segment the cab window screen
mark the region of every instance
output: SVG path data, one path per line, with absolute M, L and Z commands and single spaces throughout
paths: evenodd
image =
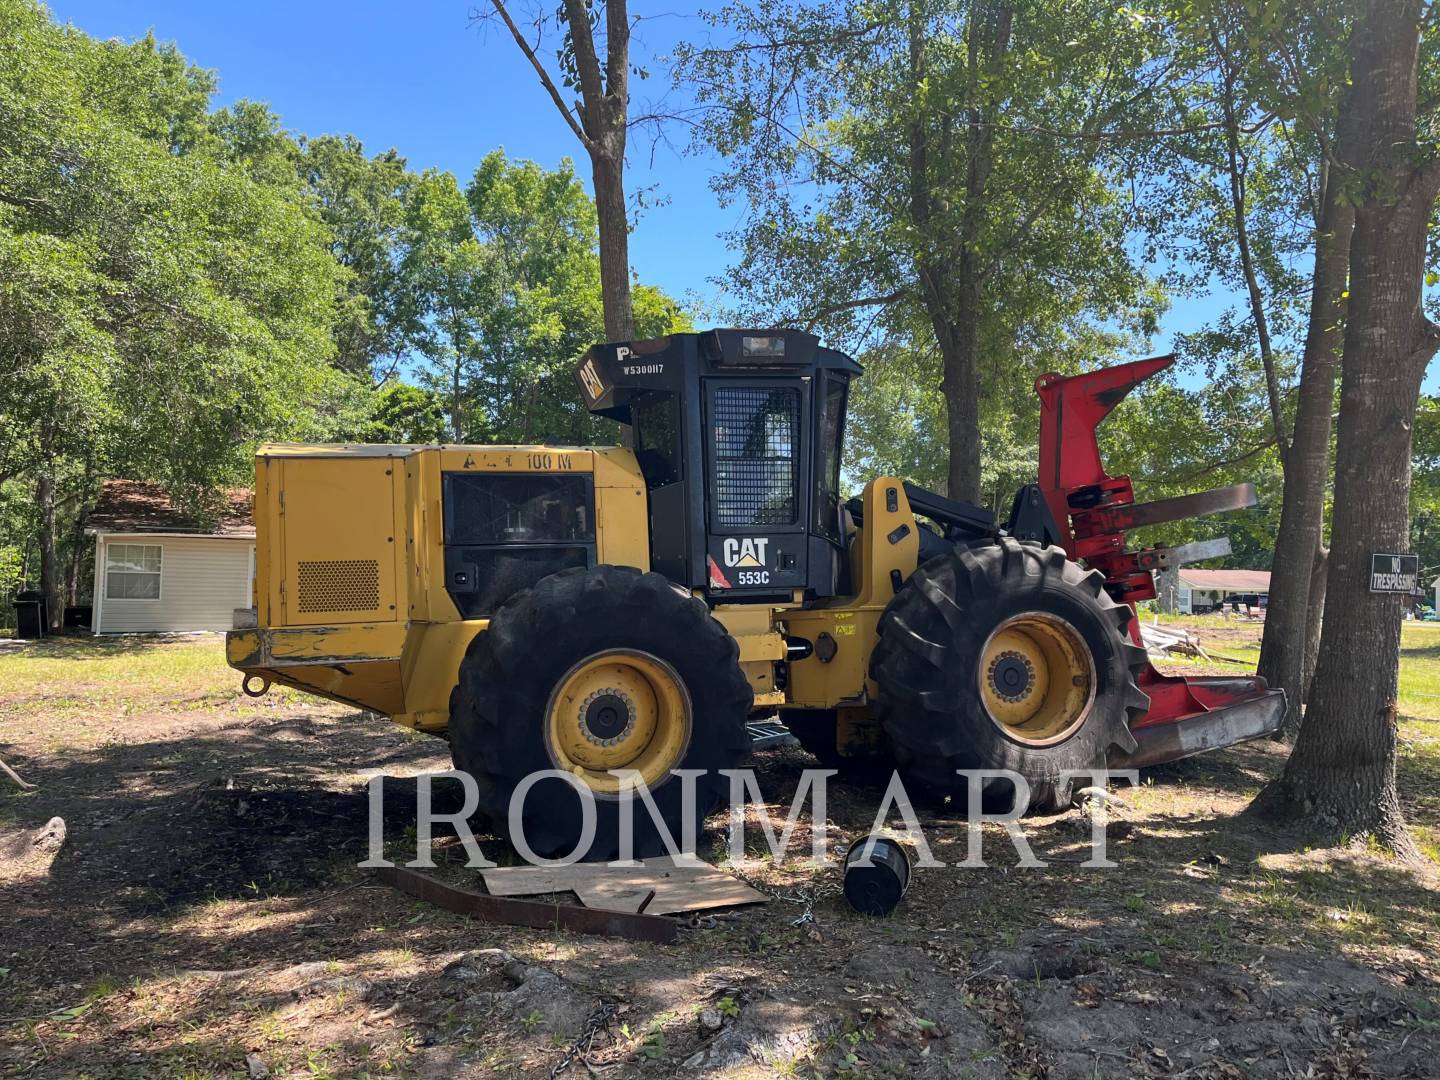
M 588 475 L 446 473 L 445 479 L 445 541 L 447 545 L 472 545 L 594 542 L 594 525 L 588 487 Z
M 568 568 L 589 566 L 592 562 L 589 547 L 551 546 L 531 547 L 503 546 L 465 550 L 474 569 L 477 587 L 474 593 L 457 597 L 457 605 L 467 619 L 489 616 L 515 593 L 533 585 L 544 577 Z
M 713 440 L 714 510 L 717 524 L 723 528 L 794 524 L 797 519 L 799 391 L 791 388 L 719 387 L 714 392 Z

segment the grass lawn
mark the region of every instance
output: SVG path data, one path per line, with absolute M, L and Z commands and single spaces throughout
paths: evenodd
M 1400 736 L 1399 779 L 1406 805 L 1421 812 L 1409 814 L 1413 832 L 1424 853 L 1440 864 L 1440 828 L 1430 823 L 1440 819 L 1440 624 L 1411 621 L 1402 624 L 1399 688 Z M 1215 658 L 1223 657 L 1244 662 L 1227 670 L 1254 671 L 1259 655 L 1259 644 L 1263 624 L 1205 615 L 1160 617 L 1160 625 L 1187 629 L 1198 634 L 1203 647 Z M 1176 659 L 1172 669 L 1203 668 L 1208 671 L 1219 669 L 1202 661 Z
M 38 646 L 13 644 L 0 653 L 0 719 L 10 710 L 41 709 L 48 715 L 72 715 L 80 719 L 106 713 L 115 714 L 223 705 L 243 699 L 240 674 L 225 663 L 223 637 L 217 633 L 165 639 L 142 637 L 65 638 L 47 639 Z M 278 686 L 270 693 L 290 702 L 301 695 Z

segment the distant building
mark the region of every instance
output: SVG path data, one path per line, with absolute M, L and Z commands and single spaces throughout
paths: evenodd
M 1183 613 L 1202 613 L 1215 610 L 1225 603 L 1246 603 L 1252 606 L 1264 607 L 1268 596 L 1270 572 L 1263 570 L 1204 569 L 1181 567 L 1178 572 L 1177 609 Z
M 251 491 L 236 488 L 226 493 L 226 506 L 218 521 L 204 526 L 172 505 L 166 492 L 157 485 L 126 480 L 106 480 L 95 508 L 85 519 L 86 534 L 95 536 L 95 582 L 91 629 L 96 634 L 213 631 L 229 630 L 235 608 L 251 606 L 255 545 Z

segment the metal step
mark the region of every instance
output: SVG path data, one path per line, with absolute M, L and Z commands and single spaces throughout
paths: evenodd
M 774 718 L 764 720 L 747 722 L 746 726 L 752 741 L 752 749 L 758 749 L 781 744 L 788 740 L 794 740 L 794 737 L 784 725 Z

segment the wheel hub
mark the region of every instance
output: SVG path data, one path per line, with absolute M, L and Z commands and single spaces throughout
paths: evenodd
M 1030 746 L 1049 746 L 1064 740 L 1080 728 L 1094 700 L 1096 679 L 1095 666 L 1088 645 L 1075 627 L 1057 615 L 1039 611 L 1022 613 L 1002 621 L 985 643 L 976 675 L 981 697 L 992 721 L 1012 740 Z
M 635 703 L 621 691 L 603 688 L 592 693 L 583 702 L 580 711 L 580 729 L 585 738 L 597 746 L 606 747 L 618 744 L 634 729 L 636 717 Z
M 996 694 L 1008 702 L 1020 702 L 1035 689 L 1036 675 L 1034 663 L 1017 651 L 1008 650 L 997 654 L 992 660 L 989 669 L 990 684 Z
M 555 767 L 571 773 L 600 797 L 614 796 L 620 789 L 620 780 L 610 770 L 634 770 L 649 788 L 664 782 L 683 759 L 690 740 L 692 714 L 689 693 L 672 666 L 652 654 L 638 650 L 610 649 L 583 659 L 561 677 L 549 700 L 544 733 L 547 753 Z

